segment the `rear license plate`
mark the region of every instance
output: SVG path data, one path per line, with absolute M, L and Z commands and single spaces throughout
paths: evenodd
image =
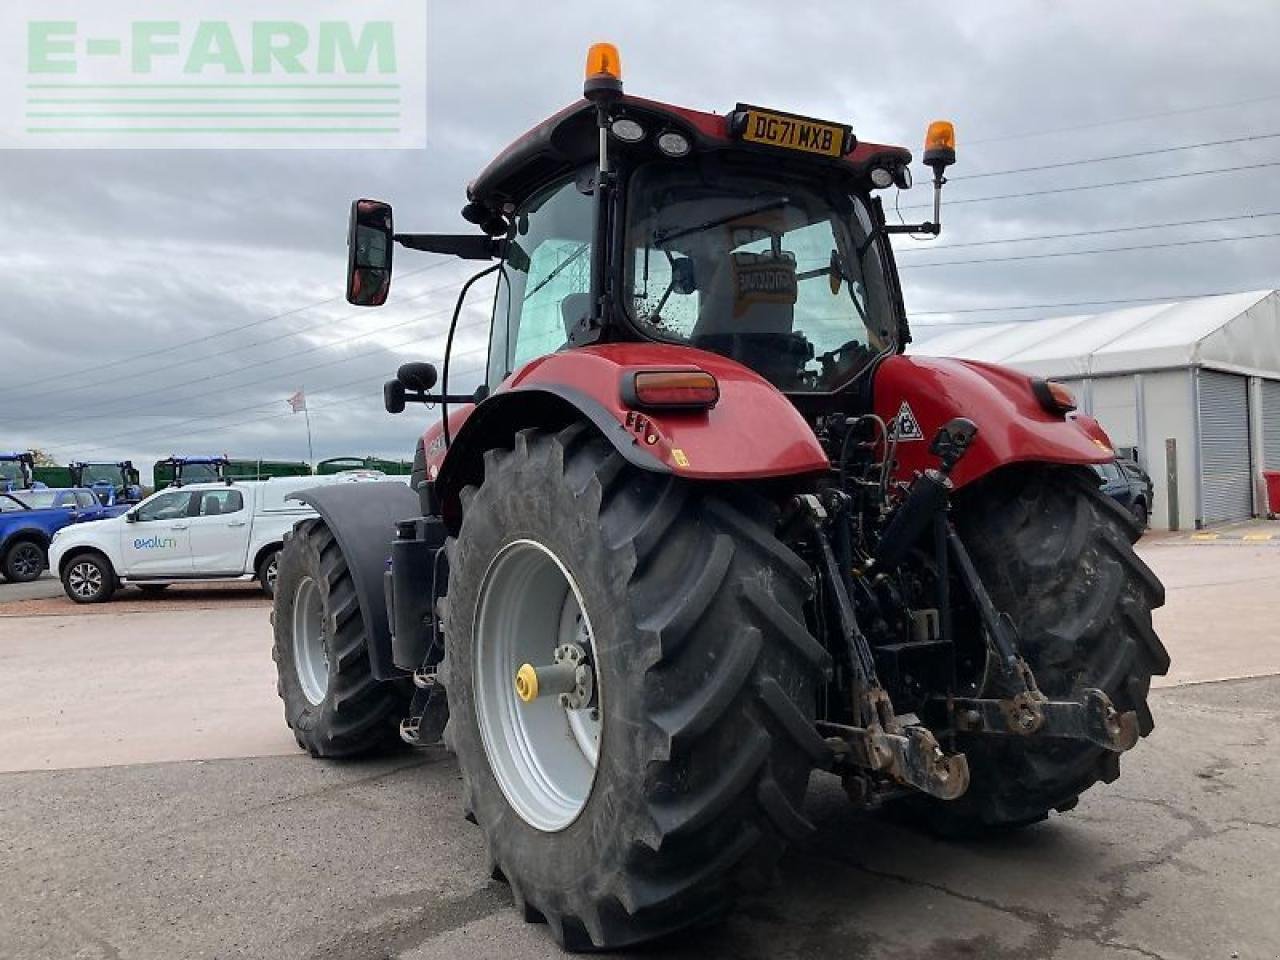
M 746 119 L 741 136 L 744 141 L 833 158 L 842 156 L 847 127 L 839 125 L 753 108 L 745 108 Z

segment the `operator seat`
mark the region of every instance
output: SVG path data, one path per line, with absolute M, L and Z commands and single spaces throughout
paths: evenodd
M 566 343 L 581 320 L 587 317 L 590 311 L 590 292 L 571 293 L 561 300 L 560 307 L 566 338 Z
M 781 388 L 792 384 L 813 352 L 807 341 L 793 332 L 797 294 L 796 265 L 791 255 L 784 251 L 781 256 L 728 252 L 698 265 L 698 276 L 712 275 L 706 284 L 699 283 L 699 315 L 689 339 L 693 346 L 727 356 L 751 368 Z

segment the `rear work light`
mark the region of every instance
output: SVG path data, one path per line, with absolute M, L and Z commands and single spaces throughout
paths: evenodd
M 624 379 L 622 393 L 624 402 L 631 406 L 695 409 L 710 409 L 719 401 L 719 387 L 714 375 L 702 370 L 641 370 Z
M 1031 381 L 1032 391 L 1043 408 L 1051 413 L 1064 415 L 1078 408 L 1074 395 L 1070 389 L 1060 383 L 1038 378 Z

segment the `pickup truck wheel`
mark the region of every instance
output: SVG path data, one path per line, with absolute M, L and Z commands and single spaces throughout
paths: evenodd
M 1149 524 L 1149 514 L 1148 509 L 1144 501 L 1140 500 L 1135 500 L 1132 511 L 1137 522 L 1141 530 L 1145 531 Z
M 289 536 L 279 554 L 272 618 L 274 627 L 273 657 L 277 666 L 279 695 L 284 703 L 285 717 L 299 745 L 315 757 L 351 756 L 399 744 L 399 721 L 407 715 L 409 696 L 401 682 L 378 682 L 371 674 L 364 621 L 349 568 L 331 529 L 320 519 L 302 521 Z
M 107 602 L 117 589 L 115 573 L 106 557 L 95 553 L 85 553 L 74 557 L 65 565 L 62 575 L 64 590 L 68 597 L 77 603 L 85 604 Z
M 260 560 L 256 572 L 258 581 L 264 593 L 270 598 L 274 597 L 278 575 L 280 550 L 276 549 L 269 552 Z
M 46 565 L 45 555 L 39 544 L 30 540 L 21 540 L 11 545 L 6 551 L 3 562 L 3 575 L 8 582 L 30 582 L 38 579 Z

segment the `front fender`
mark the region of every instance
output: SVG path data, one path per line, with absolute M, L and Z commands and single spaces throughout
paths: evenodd
M 1115 454 L 1105 433 L 1093 418 L 1057 415 L 1045 409 L 1032 393 L 1030 376 L 1002 366 L 965 360 L 898 355 L 885 360 L 877 370 L 874 385 L 874 411 L 887 422 L 905 413 L 897 454 L 896 479 L 909 481 L 917 471 L 937 465 L 937 458 L 927 451 L 938 428 L 954 417 L 968 417 L 980 428 L 973 444 L 951 475 L 957 488 L 970 484 L 1004 465 L 1019 462 L 1041 462 L 1084 465 L 1109 462 Z
M 380 681 L 406 675 L 393 665 L 391 649 L 391 636 L 383 582 L 396 522 L 420 514 L 417 495 L 406 484 L 396 481 L 370 481 L 357 483 L 342 483 L 304 489 L 289 495 L 289 499 L 298 500 L 312 507 L 321 517 L 334 535 L 351 574 L 365 629 L 372 673 Z

